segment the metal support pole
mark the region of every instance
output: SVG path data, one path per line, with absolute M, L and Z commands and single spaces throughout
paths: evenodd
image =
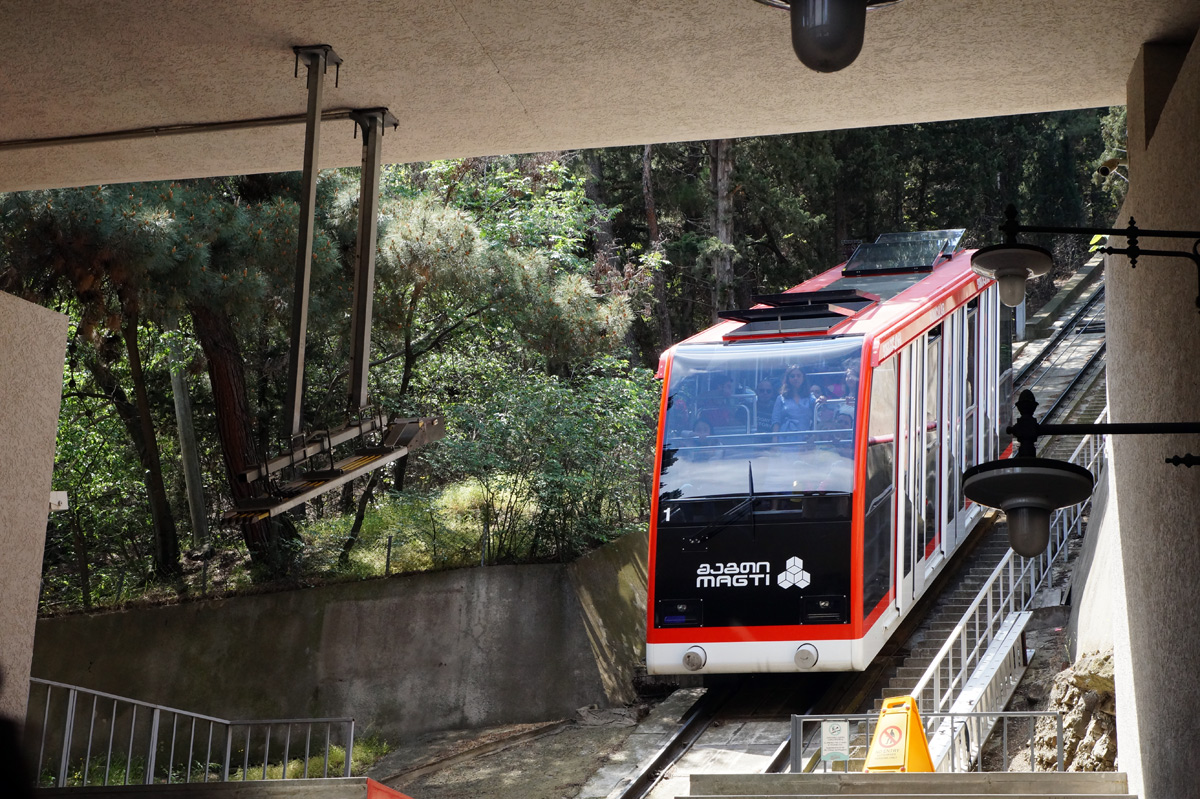
M 306 336 L 313 241 L 313 235 L 324 75 L 329 61 L 340 64 L 341 60 L 328 45 L 313 45 L 293 48 L 298 61 L 303 60 L 306 66 L 308 97 L 303 172 L 301 190 L 295 282 L 290 344 L 287 413 L 288 437 L 294 438 L 301 434 L 302 426 L 301 420 Z
M 389 123 L 390 114 L 386 108 L 355 111 L 352 116 L 362 133 L 362 162 L 357 239 L 357 248 L 351 334 L 352 350 L 352 364 L 350 376 L 349 409 L 351 413 L 364 409 L 367 404 L 374 277 L 376 249 L 383 126 Z

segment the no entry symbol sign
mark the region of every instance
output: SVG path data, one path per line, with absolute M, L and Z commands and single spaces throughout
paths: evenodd
M 903 733 L 900 727 L 893 725 L 885 728 L 881 733 L 879 739 L 880 744 L 886 747 L 893 747 L 898 745 L 901 741 L 903 737 Z

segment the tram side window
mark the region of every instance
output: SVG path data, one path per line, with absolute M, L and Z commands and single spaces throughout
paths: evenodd
M 894 461 L 897 418 L 897 378 L 895 365 L 896 359 L 892 358 L 872 370 L 866 470 L 865 502 L 863 592 L 863 614 L 868 615 L 887 594 L 891 581 L 893 530 Z

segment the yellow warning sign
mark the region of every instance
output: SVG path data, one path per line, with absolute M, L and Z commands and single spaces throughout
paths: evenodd
M 914 697 L 896 697 L 885 700 L 863 771 L 895 772 L 899 771 L 916 772 L 932 772 L 933 768 L 923 728 Z

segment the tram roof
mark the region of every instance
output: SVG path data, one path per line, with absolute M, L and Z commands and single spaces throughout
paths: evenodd
M 1128 71 L 1144 41 L 1187 41 L 1200 24 L 1200 5 L 1191 0 L 908 0 L 869 14 L 863 54 L 843 72 L 822 75 L 805 69 L 792 54 L 786 13 L 751 0 L 571 0 L 343 0 L 335 4 L 280 0 L 190 2 L 9 0 L 4 9 L 9 68 L 0 91 L 0 191 L 300 169 L 303 146 L 303 124 L 220 128 L 215 125 L 274 117 L 303 117 L 307 98 L 303 79 L 293 78 L 293 45 L 328 43 L 344 59 L 338 87 L 325 90 L 325 110 L 388 106 L 400 124 L 382 140 L 386 162 L 787 133 L 1123 104 Z M 346 119 L 323 125 L 321 167 L 358 165 L 361 149 Z M 140 139 L 113 135 L 141 130 Z
M 934 325 L 941 316 L 954 310 L 964 292 L 975 293 L 992 281 L 971 272 L 970 257 L 976 250 L 961 250 L 928 271 L 916 271 L 894 274 L 843 276 L 844 264 L 840 264 L 790 289 L 787 293 L 822 292 L 832 290 L 859 290 L 880 296 L 881 302 L 866 305 L 846 321 L 828 331 L 751 339 L 760 341 L 785 339 L 795 341 L 832 335 L 864 335 L 874 340 L 896 333 L 901 333 L 901 345 L 921 331 Z M 732 320 L 718 323 L 680 342 L 675 347 L 697 344 L 727 343 L 734 348 L 745 342 L 728 342 L 726 337 L 741 326 L 742 321 Z

